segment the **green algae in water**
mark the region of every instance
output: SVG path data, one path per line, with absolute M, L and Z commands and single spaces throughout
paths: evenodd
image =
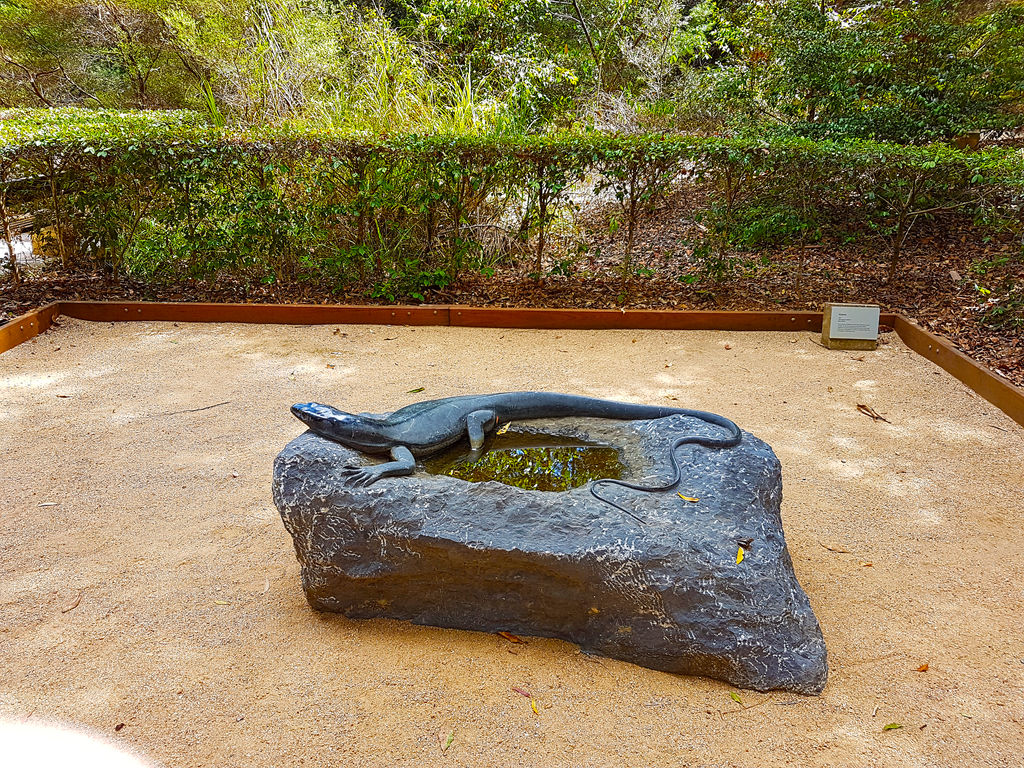
M 495 481 L 524 489 L 559 492 L 584 485 L 594 480 L 605 478 L 619 478 L 626 469 L 614 447 L 588 442 L 574 438 L 548 434 L 510 432 L 503 435 L 490 437 L 485 445 L 483 454 L 475 458 L 464 443 L 424 460 L 422 465 L 432 474 L 443 474 L 472 482 Z

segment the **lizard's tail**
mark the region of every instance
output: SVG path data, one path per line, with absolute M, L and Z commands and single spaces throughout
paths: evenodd
M 676 489 L 681 479 L 681 469 L 676 456 L 677 449 L 685 444 L 695 444 L 723 448 L 738 445 L 742 438 L 742 434 L 737 425 L 727 418 L 714 414 L 697 411 L 681 411 L 687 415 L 691 415 L 714 424 L 726 427 L 730 432 L 728 437 L 718 438 L 693 435 L 681 437 L 674 441 L 669 451 L 669 458 L 673 473 L 668 482 L 661 486 L 635 484 L 615 479 L 601 479 L 593 481 L 590 485 L 590 492 L 597 499 L 625 513 L 644 525 L 646 521 L 633 512 L 617 503 L 600 495 L 597 491 L 598 485 L 609 484 L 643 492 L 662 492 Z
M 573 416 L 603 418 L 619 420 L 647 420 L 679 415 L 698 419 L 726 430 L 727 434 L 721 437 L 703 436 L 694 436 L 686 441 L 713 447 L 725 448 L 738 445 L 742 437 L 739 427 L 732 420 L 720 415 L 703 411 L 674 407 L 626 403 L 576 395 L 540 393 L 517 393 L 523 396 L 520 402 L 514 402 L 505 408 L 510 419 L 522 419 Z
M 705 411 L 673 407 L 656 406 L 589 399 L 585 412 L 581 406 L 579 415 L 588 415 L 615 419 L 642 420 L 662 418 L 678 415 L 697 419 L 722 428 L 727 432 L 724 436 L 714 436 L 694 435 L 683 438 L 676 446 L 688 443 L 700 444 L 708 447 L 725 448 L 737 446 L 742 441 L 742 433 L 739 427 L 731 420 L 721 415 Z

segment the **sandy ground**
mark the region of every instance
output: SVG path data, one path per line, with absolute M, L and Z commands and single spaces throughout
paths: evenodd
M 164 766 L 776 766 L 1019 766 L 1024 747 L 1023 555 L 1024 430 L 891 337 L 874 353 L 829 352 L 806 334 L 699 332 L 568 332 L 368 327 L 292 327 L 156 323 L 98 324 L 64 320 L 61 327 L 0 357 L 0 717 L 52 720 L 90 728 Z M 741 692 L 742 709 L 727 685 L 584 656 L 571 644 L 539 638 L 517 646 L 498 636 L 315 614 L 303 601 L 293 549 L 270 498 L 271 460 L 304 427 L 287 412 L 290 403 L 318 399 L 354 411 L 387 411 L 419 398 L 516 389 L 549 389 L 650 403 L 668 402 L 724 413 L 774 447 L 784 465 L 784 521 L 795 568 L 821 623 L 830 654 L 831 680 L 820 698 Z M 875 422 L 855 409 L 866 403 L 892 422 Z M 534 694 L 537 714 L 513 685 Z

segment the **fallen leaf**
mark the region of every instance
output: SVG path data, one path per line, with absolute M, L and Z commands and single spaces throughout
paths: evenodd
M 417 387 L 419 388 L 412 389 L 406 392 L 411 394 L 416 393 L 423 392 L 425 388 L 423 387 Z
M 728 694 L 732 700 L 742 706 L 743 704 L 741 697 L 737 692 L 732 691 Z
M 503 631 L 496 632 L 496 634 L 512 643 L 519 644 L 526 644 L 526 642 L 519 637 L 512 633 Z
M 222 600 L 215 600 L 214 603 L 216 605 L 226 606 L 231 604 L 230 602 Z
M 850 553 L 850 550 L 845 549 L 831 546 L 827 545 L 820 541 L 819 540 L 819 544 L 824 548 L 829 551 L 837 553 Z
M 386 337 L 385 336 L 384 341 L 388 341 L 395 340 L 399 337 Z
M 48 507 L 57 506 L 58 504 L 54 502 L 44 502 L 39 504 L 38 503 L 38 507 Z
M 508 431 L 511 426 L 512 422 L 508 422 L 503 425 L 496 431 L 496 435 L 503 435 Z
M 738 549 L 736 557 L 736 564 L 742 563 L 744 556 L 744 550 L 741 545 Z
M 723 345 L 725 350 L 729 350 L 731 349 L 731 345 L 727 343 Z
M 685 496 L 681 493 L 677 493 L 678 497 L 686 501 L 693 502 L 699 502 L 700 498 L 692 497 Z
M 917 671 L 920 672 L 924 672 L 928 671 L 929 667 L 929 663 L 925 663 L 918 667 Z
M 56 397 L 61 398 L 69 398 L 73 397 L 71 395 L 61 394 L 57 394 Z
M 453 742 L 454 738 L 454 729 L 449 734 L 447 739 L 444 745 L 441 749 L 442 753 L 446 752 Z
M 883 731 L 887 731 L 899 729 L 903 727 L 902 724 L 897 723 L 893 722 L 888 724 L 883 727 Z
M 860 561 L 859 564 L 862 567 L 872 567 L 873 563 L 869 561 Z
M 891 422 L 875 411 L 871 406 L 864 404 L 857 404 L 857 410 L 873 419 L 875 422 L 880 420 L 891 424 Z
M 125 723 L 122 722 L 115 725 L 114 730 L 117 732 L 121 731 L 125 726 Z
M 78 607 L 84 594 L 80 591 L 76 598 L 69 604 L 65 607 L 61 609 L 61 613 L 67 613 L 73 610 Z
M 524 689 L 517 686 L 512 686 L 511 689 L 512 690 L 527 698 L 533 698 L 529 692 Z
M 539 710 L 535 699 L 531 698 L 530 702 L 531 706 L 531 708 L 533 711 L 535 715 L 539 716 Z

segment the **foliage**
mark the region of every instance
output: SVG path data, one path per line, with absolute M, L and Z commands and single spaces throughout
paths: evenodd
M 730 132 L 923 143 L 972 130 L 1018 126 L 1024 102 L 1024 3 L 965 0 L 902 0 L 886 3 L 857 0 L 496 0 L 348 0 L 0 0 L 0 106 L 86 106 L 117 109 L 188 108 L 208 114 L 214 121 L 246 126 L 300 121 L 310 126 L 376 135 L 404 133 L 513 134 L 558 132 L 583 126 L 636 133 L 659 131 Z
M 346 133 L 289 126 L 243 130 L 206 125 L 197 113 L 9 110 L 0 129 L 0 184 L 7 211 L 22 205 L 47 209 L 66 252 L 106 268 L 155 279 L 183 277 L 210 279 L 229 274 L 252 283 L 309 279 L 369 283 L 379 298 L 418 298 L 498 261 L 530 257 L 537 277 L 545 273 L 546 232 L 571 205 L 573 194 L 609 192 L 618 204 L 619 236 L 625 238 L 623 276 L 632 274 L 632 238 L 638 218 L 657 196 L 681 184 L 697 185 L 709 192 L 708 235 L 696 256 L 709 277 L 722 277 L 738 266 L 727 245 L 751 246 L 782 240 L 807 244 L 826 227 L 845 226 L 861 236 L 884 238 L 891 248 L 890 271 L 895 275 L 903 248 L 913 236 L 915 222 L 940 210 L 963 209 L 1015 227 L 1024 173 L 1022 154 L 1008 151 L 967 152 L 941 145 L 909 146 L 859 140 L 842 142 L 777 137 L 759 140 L 723 137 L 567 135 L 492 137 L 417 135 L 355 139 Z
M 765 126 L 784 133 L 818 137 L 856 137 L 907 142 L 955 136 L 968 130 L 1018 124 L 1024 89 L 1024 8 L 1015 3 L 1000 3 L 987 10 L 977 10 L 980 4 L 934 0 L 887 3 L 788 0 L 730 3 L 726 9 L 706 0 L 694 7 L 675 40 L 679 58 L 700 74 L 685 80 L 686 92 L 678 94 L 690 114 L 703 112 L 710 123 L 748 130 Z

